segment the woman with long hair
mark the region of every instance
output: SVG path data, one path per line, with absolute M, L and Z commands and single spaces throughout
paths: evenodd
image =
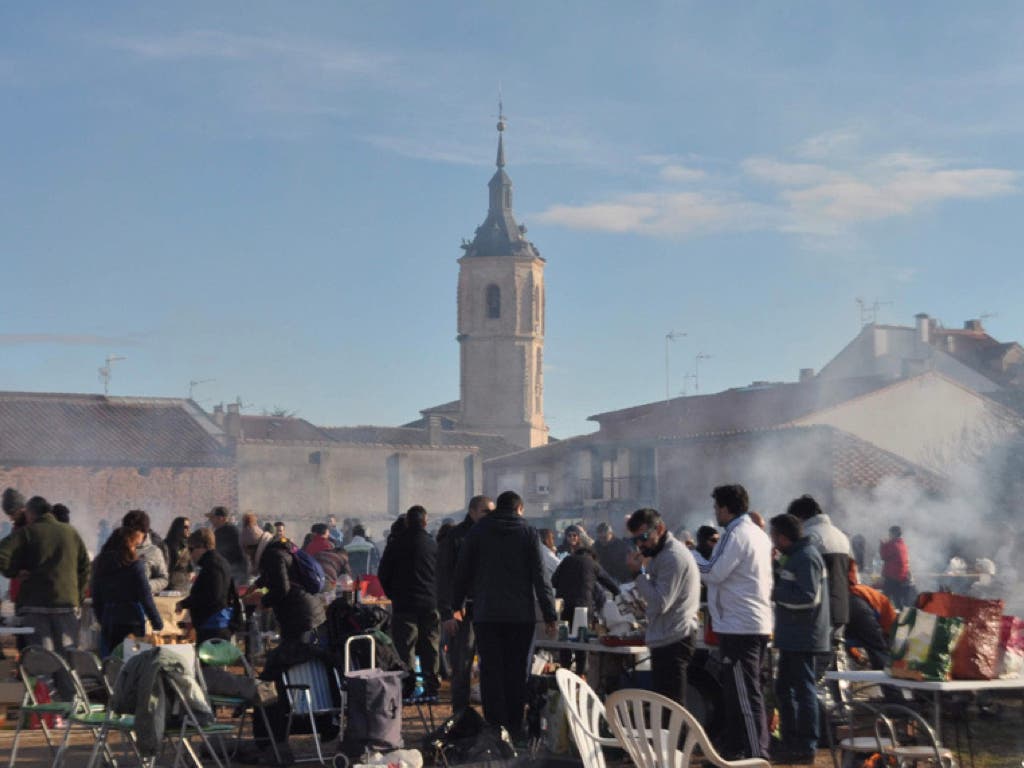
M 91 590 L 94 611 L 100 622 L 100 654 L 105 659 L 129 634 L 139 637 L 144 636 L 147 617 L 155 631 L 163 630 L 163 621 L 155 605 L 144 565 L 135 550 L 144 538 L 142 531 L 120 527 L 113 532 L 94 563 Z
M 191 584 L 191 576 L 194 569 L 189 554 L 187 542 L 191 527 L 190 519 L 186 517 L 175 517 L 171 524 L 164 540 L 168 554 L 168 568 L 169 576 L 168 589 L 188 594 Z

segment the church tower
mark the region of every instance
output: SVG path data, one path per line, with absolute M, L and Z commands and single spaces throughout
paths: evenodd
M 496 171 L 489 183 L 489 209 L 484 223 L 477 228 L 472 242 L 463 242 L 464 255 L 459 259 L 458 304 L 458 339 L 460 346 L 460 430 L 500 434 L 511 443 L 527 449 L 548 443 L 548 432 L 543 412 L 544 260 L 525 237 L 526 227 L 517 224 L 512 213 L 512 182 L 506 173 L 503 140 L 505 118 L 499 115 Z

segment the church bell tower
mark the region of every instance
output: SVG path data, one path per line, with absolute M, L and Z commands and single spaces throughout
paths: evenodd
M 472 242 L 463 242 L 464 255 L 459 259 L 458 304 L 458 339 L 460 346 L 460 430 L 501 435 L 511 443 L 526 449 L 546 444 L 549 438 L 543 410 L 544 260 L 525 237 L 526 227 L 517 224 L 512 213 L 512 182 L 505 170 L 503 135 L 506 125 L 499 109 L 497 170 L 489 182 L 489 209 L 484 223 L 477 228 Z

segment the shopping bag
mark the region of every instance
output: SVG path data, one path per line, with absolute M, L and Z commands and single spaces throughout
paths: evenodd
M 1012 616 L 1002 616 L 1000 639 L 1000 653 L 999 674 L 1000 678 L 1018 678 L 1024 676 L 1024 619 Z
M 900 613 L 893 635 L 891 649 L 892 660 L 888 673 L 893 677 L 923 681 L 945 681 L 951 679 L 953 654 L 964 631 L 964 620 L 958 617 L 945 618 L 914 608 L 906 608 Z
M 942 592 L 925 592 L 918 595 L 916 606 L 922 610 L 945 618 L 958 617 L 964 619 L 964 632 L 953 656 L 952 679 L 995 679 L 999 673 L 999 639 L 1004 604 L 1002 600 L 984 600 L 964 595 Z

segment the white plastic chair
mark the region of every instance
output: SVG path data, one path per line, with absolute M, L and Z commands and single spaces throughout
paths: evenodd
M 759 758 L 727 761 L 718 754 L 698 720 L 679 703 L 651 691 L 635 689 L 626 689 L 611 694 L 606 701 L 606 715 L 615 736 L 638 768 L 687 768 L 694 763 L 694 750 L 698 748 L 704 762 L 723 768 L 770 768 L 770 762 Z M 682 737 L 683 747 L 678 749 Z
M 618 741 L 613 737 L 600 736 L 601 721 L 605 720 L 605 708 L 598 697 L 585 680 L 568 670 L 559 668 L 555 673 L 557 685 L 566 707 L 570 731 L 585 768 L 605 768 L 603 747 L 615 748 L 619 747 Z

